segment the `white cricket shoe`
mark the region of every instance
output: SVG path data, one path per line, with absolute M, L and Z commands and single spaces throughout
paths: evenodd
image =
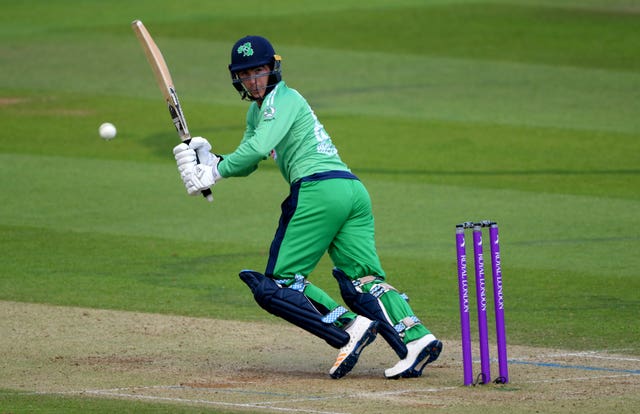
M 418 377 L 422 375 L 422 371 L 426 365 L 436 360 L 442 350 L 443 344 L 433 334 L 429 334 L 421 338 L 408 343 L 407 346 L 407 356 L 401 360 L 393 367 L 385 370 L 385 377 L 389 379 L 396 379 L 401 377 L 409 378 L 414 377 Z
M 351 371 L 357 362 L 360 354 L 364 348 L 376 339 L 378 322 L 374 321 L 362 316 L 357 316 L 345 330 L 349 334 L 350 338 L 349 342 L 341 348 L 335 363 L 329 372 L 330 376 L 335 379 L 341 378 Z

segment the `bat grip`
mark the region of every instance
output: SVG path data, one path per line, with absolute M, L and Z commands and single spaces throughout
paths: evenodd
M 212 192 L 210 188 L 208 188 L 206 189 L 201 191 L 201 193 L 206 200 L 210 202 L 213 202 L 213 197 Z
M 213 197 L 212 192 L 210 188 L 207 188 L 203 190 L 202 189 L 201 193 L 204 198 L 209 202 L 213 202 Z M 189 145 L 189 144 L 191 140 L 190 138 L 183 141 L 185 144 Z M 200 163 L 199 157 L 198 156 L 196 151 L 196 163 Z

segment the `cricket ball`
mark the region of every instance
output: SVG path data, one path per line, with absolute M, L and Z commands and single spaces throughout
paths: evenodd
M 99 133 L 100 137 L 106 140 L 110 140 L 114 138 L 115 137 L 117 132 L 116 128 L 112 123 L 106 122 L 100 125 L 99 129 Z

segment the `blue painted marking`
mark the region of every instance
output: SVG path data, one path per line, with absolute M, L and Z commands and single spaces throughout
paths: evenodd
M 567 365 L 555 363 L 536 362 L 524 361 L 512 360 L 508 360 L 509 364 L 531 365 L 535 366 L 555 368 L 568 369 L 573 369 L 591 371 L 601 371 L 619 373 L 623 373 L 636 375 L 640 375 L 640 370 L 617 369 L 613 368 L 600 367 L 596 367 L 580 365 Z

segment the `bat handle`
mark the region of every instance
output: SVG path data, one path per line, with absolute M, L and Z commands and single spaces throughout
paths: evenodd
M 202 196 L 209 202 L 213 202 L 213 197 L 212 192 L 210 188 L 208 188 L 201 191 Z M 191 138 L 186 139 L 182 141 L 188 145 L 190 144 Z M 199 163 L 199 159 L 196 151 L 196 162 Z
M 213 202 L 213 197 L 211 189 L 207 188 L 207 189 L 201 191 L 201 193 L 206 200 L 210 202 Z

